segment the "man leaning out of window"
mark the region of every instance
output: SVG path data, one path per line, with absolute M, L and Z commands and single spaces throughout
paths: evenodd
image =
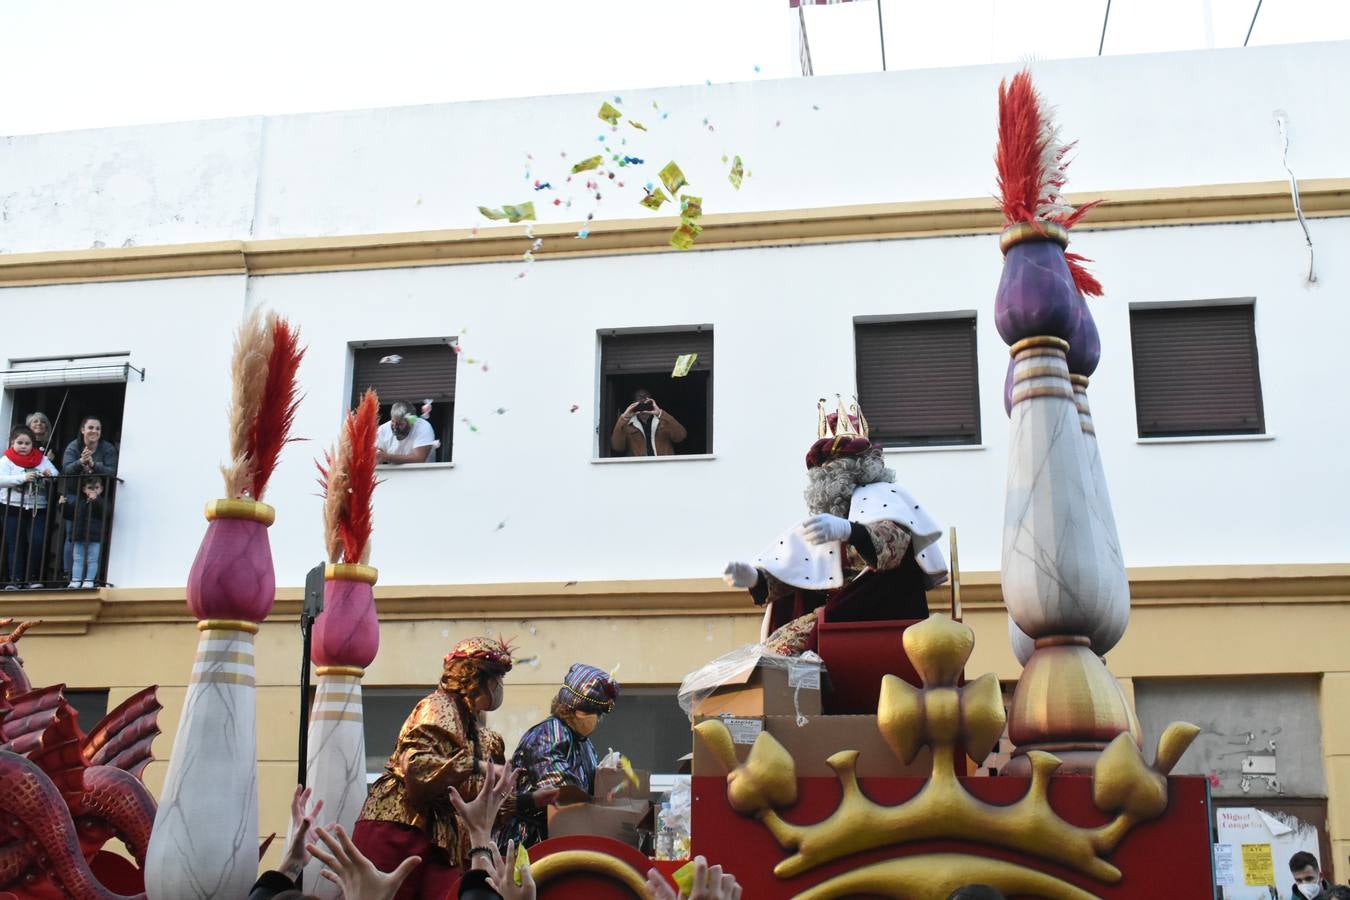
M 424 419 L 414 415 L 411 404 L 400 401 L 392 404 L 390 420 L 378 427 L 376 441 L 376 456 L 378 464 L 403 464 L 433 461 L 432 453 L 439 445 L 431 425 Z

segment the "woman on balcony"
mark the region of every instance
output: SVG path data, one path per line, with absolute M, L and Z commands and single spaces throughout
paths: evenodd
M 8 580 L 5 590 L 16 590 L 22 583 L 31 588 L 42 588 L 41 553 L 46 523 L 46 509 L 52 483 L 49 479 L 60 474 L 36 444 L 33 433 L 27 426 L 17 426 L 10 432 L 9 446 L 0 460 L 0 489 L 4 502 L 3 541 Z

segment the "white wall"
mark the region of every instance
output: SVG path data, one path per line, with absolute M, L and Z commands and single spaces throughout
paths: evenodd
M 0 250 L 11 252 L 212 240 L 402 231 L 486 225 L 475 207 L 536 199 L 544 221 L 577 221 L 593 208 L 578 189 L 571 210 L 546 205 L 553 195 L 533 192 L 524 171 L 561 187 L 569 164 L 626 137 L 624 152 L 647 160 L 646 167 L 626 170 L 626 190 L 604 190 L 598 219 L 645 217 L 636 188 L 672 158 L 682 166 L 709 213 L 991 195 L 997 84 L 1014 66 L 976 67 L 753 82 L 639 91 L 623 97 L 622 109 L 650 127 L 646 135 L 624 125 L 614 134 L 594 115 L 605 95 L 577 95 L 73 132 L 0 139 Z M 1082 141 L 1070 188 L 1091 191 L 1284 179 L 1274 110 L 1286 110 L 1291 128 L 1290 163 L 1300 178 L 1344 176 L 1350 133 L 1350 42 L 1039 62 L 1037 82 L 1058 109 L 1066 134 Z M 753 174 L 739 193 L 728 184 L 722 154 L 740 154 Z
M 477 434 L 456 422 L 454 468 L 390 471 L 379 491 L 374 559 L 386 584 L 715 576 L 729 557 L 748 557 L 802 513 L 803 456 L 815 433 L 815 398 L 853 389 L 853 316 L 977 309 L 984 449 L 892 453 L 901 480 L 944 522 L 959 526 L 964 569 L 998 568 L 1007 427 L 1000 396 L 1007 354 L 990 314 L 1001 261 L 992 236 L 536 262 L 522 281 L 519 264 L 84 285 L 4 290 L 0 359 L 128 350 L 148 380 L 128 386 L 111 580 L 121 586 L 181 585 L 202 532 L 201 504 L 218 495 L 231 331 L 246 305 L 263 304 L 294 317 L 309 344 L 297 433 L 314 441 L 289 447 L 267 498 L 279 509 L 272 536 L 280 582 L 294 585 L 322 553 L 312 460 L 333 437 L 347 400 L 347 342 L 456 334 L 490 372 L 460 365 L 456 415 L 474 421 Z M 1342 336 L 1350 330 L 1346 293 L 1350 219 L 1312 221 L 1321 285 L 1301 285 L 1307 255 L 1295 222 L 1082 233 L 1074 247 L 1092 258 L 1109 294 L 1094 304 L 1106 349 L 1091 395 L 1129 565 L 1313 562 L 1344 560 L 1350 490 L 1345 453 L 1350 428 L 1334 390 L 1350 381 Z M 93 234 L 171 241 L 244 235 L 271 236 L 463 225 L 472 204 L 520 199 L 519 150 L 565 144 L 566 133 L 599 133 L 593 96 L 281 118 L 266 123 L 256 216 L 247 169 L 250 121 L 143 128 L 117 146 L 142 146 L 155 202 L 129 188 L 120 207 L 84 197 L 71 184 L 121 178 L 120 151 L 99 162 L 100 132 L 11 140 L 0 149 L 0 169 L 28 185 L 9 189 L 1 245 L 31 249 L 84 246 Z M 677 89 L 657 93 L 672 119 L 708 111 L 727 132 L 681 131 L 678 157 L 693 177 L 696 146 L 705 164 L 725 147 L 751 159 L 755 187 L 708 211 L 977 195 L 993 186 L 994 68 Z M 1300 176 L 1346 176 L 1348 48 L 1343 44 L 1046 63 L 1037 71 L 1071 132 L 1084 138 L 1076 186 L 1124 188 L 1280 178 L 1271 108 L 1290 110 Z M 1136 442 L 1128 334 L 1129 302 L 1254 297 L 1269 440 L 1163 445 Z M 707 323 L 715 325 L 715 460 L 595 465 L 597 376 L 596 329 Z M 819 100 L 818 126 L 775 134 L 776 103 L 800 107 L 783 125 L 809 118 Z M 33 327 L 23 317 L 33 308 L 81 328 Z M 44 189 L 68 199 L 59 212 L 40 212 Z M 214 134 L 220 162 L 204 169 L 200 150 Z M 738 125 L 748 129 L 744 144 L 723 137 Z

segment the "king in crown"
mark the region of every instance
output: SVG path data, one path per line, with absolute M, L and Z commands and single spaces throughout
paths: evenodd
M 927 618 L 928 612 L 925 591 L 947 580 L 947 565 L 936 542 L 943 530 L 908 492 L 895 483 L 896 473 L 885 465 L 881 447 L 870 440 L 868 424 L 856 400 L 849 407 L 839 398 L 836 412 L 828 412 L 825 399 L 818 401 L 818 437 L 806 454 L 808 519 L 780 535 L 752 562 L 733 561 L 727 565 L 723 579 L 731 586 L 748 589 L 755 604 L 766 607 L 761 637 L 772 652 L 793 656 L 816 648 L 816 611 L 823 606 L 830 621 L 864 621 Z

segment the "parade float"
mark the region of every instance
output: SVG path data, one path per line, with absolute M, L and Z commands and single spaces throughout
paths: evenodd
M 1103 662 L 1129 623 L 1129 588 L 1086 393 L 1101 350 L 1087 301 L 1100 287 L 1069 248 L 1069 230 L 1090 207 L 1071 208 L 1061 197 L 1068 151 L 1026 72 L 1000 87 L 998 170 L 1005 227 L 999 243 L 1005 260 L 992 314 L 1011 355 L 1004 392 L 1010 427 L 1001 573 L 1010 639 L 1024 669 L 1008 704 L 995 675 L 965 672 L 976 636 L 961 620 L 954 584 L 951 614 L 838 621 L 830 602 L 797 619 L 797 645 L 761 644 L 699 694 L 691 716 L 690 852 L 726 866 L 752 898 L 890 897 L 939 900 L 964 884 L 990 884 L 1009 896 L 1069 900 L 1212 896 L 1208 781 L 1169 775 L 1198 730 L 1174 722 L 1146 748 L 1131 704 Z M 208 525 L 186 591 L 202 636 L 159 807 L 138 779 L 157 731 L 154 688 L 136 694 L 85 734 L 58 686 L 33 690 L 16 654 L 23 626 L 0 642 L 0 890 L 27 897 L 243 898 L 259 866 L 252 637 L 271 609 L 276 585 L 266 533 L 276 514 L 261 498 L 294 414 L 300 348 L 284 320 L 254 316 L 240 329 L 225 497 L 207 506 Z M 357 443 L 370 439 L 374 401 L 367 399 L 326 468 L 329 607 L 317 620 L 318 695 L 314 703 L 306 771 L 331 811 L 350 819 L 363 797 L 360 678 L 379 646 L 368 554 L 370 478 L 361 475 L 362 497 L 343 507 Z M 683 861 L 650 859 L 637 835 L 644 810 L 624 806 L 619 837 L 582 832 L 553 837 L 529 849 L 534 879 L 544 900 L 645 897 L 645 874 L 653 865 L 673 878 Z M 868 444 L 863 411 L 843 404 L 817 434 L 829 451 Z M 911 521 L 916 566 L 930 576 L 946 573 L 932 529 Z M 1017 749 L 996 776 L 974 772 L 1004 735 Z M 804 569 L 839 585 L 828 560 L 817 567 L 807 555 Z M 113 836 L 123 840 L 134 863 L 102 851 Z

